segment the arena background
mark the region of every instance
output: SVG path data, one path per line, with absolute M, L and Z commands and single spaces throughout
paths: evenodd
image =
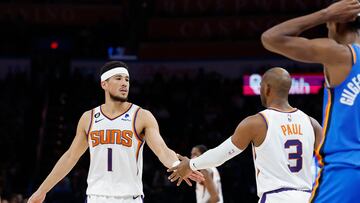
M 69 146 L 74 136 L 78 120 L 83 112 L 101 104 L 104 100 L 104 93 L 100 87 L 98 71 L 102 64 L 110 60 L 122 60 L 129 64 L 131 76 L 130 101 L 150 110 L 158 120 L 162 136 L 170 147 L 180 154 L 189 155 L 191 147 L 201 143 L 213 148 L 230 136 L 237 125 L 242 119 L 263 109 L 258 96 L 244 96 L 244 75 L 260 74 L 274 66 L 280 66 L 299 76 L 297 92 L 305 94 L 290 96 L 290 103 L 321 121 L 322 89 L 314 84 L 314 94 L 308 95 L 309 82 L 300 78 L 322 75 L 321 65 L 297 63 L 266 51 L 262 46 L 260 40 L 261 33 L 278 22 L 326 7 L 331 0 L 115 0 L 12 0 L 2 0 L 0 4 L 0 132 L 0 196 L 3 202 L 20 203 L 26 200 L 44 179 L 59 158 Z M 251 151 L 250 147 L 244 152 L 219 168 L 225 202 L 257 202 L 255 178 Z M 146 145 L 144 152 L 144 181 L 145 202 L 195 202 L 195 188 L 184 185 L 177 187 L 168 181 L 166 170 Z M 84 202 L 89 158 L 88 151 L 67 177 L 48 193 L 46 203 Z M 304 34 L 311 37 L 326 36 L 326 27 L 322 26 Z

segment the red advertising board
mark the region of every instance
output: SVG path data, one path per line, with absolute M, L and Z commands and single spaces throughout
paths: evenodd
M 300 74 L 296 73 L 298 74 L 291 74 L 292 80 L 292 85 L 290 90 L 290 94 L 306 95 L 311 94 L 318 94 L 322 87 L 323 87 L 324 81 L 324 77 L 322 73 L 308 73 Z M 259 95 L 260 93 L 260 89 L 261 75 L 259 74 L 252 74 L 250 75 L 244 75 L 243 78 L 243 94 L 248 96 L 255 95 Z

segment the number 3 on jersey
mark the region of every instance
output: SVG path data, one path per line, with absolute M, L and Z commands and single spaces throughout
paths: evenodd
M 285 149 L 289 149 L 290 147 L 294 146 L 296 150 L 295 152 L 291 153 L 288 154 L 288 159 L 291 160 L 296 160 L 296 164 L 292 166 L 289 163 L 288 166 L 291 172 L 295 173 L 300 171 L 302 168 L 303 161 L 302 156 L 303 151 L 302 150 L 302 144 L 300 140 L 295 139 L 293 140 L 287 140 L 284 145 Z

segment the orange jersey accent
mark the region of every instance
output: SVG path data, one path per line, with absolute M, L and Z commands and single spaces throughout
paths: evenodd
M 115 144 L 122 145 L 127 147 L 131 147 L 132 145 L 132 138 L 134 133 L 130 130 L 126 130 L 122 131 L 117 129 L 109 129 L 111 130 L 106 130 L 106 132 L 103 131 L 105 130 L 99 130 L 91 131 L 90 134 L 90 138 L 92 143 L 92 147 L 96 147 L 100 144 Z
M 280 126 L 282 127 L 281 128 L 284 136 L 293 135 L 303 135 L 301 129 L 301 125 L 299 124 L 285 124 Z

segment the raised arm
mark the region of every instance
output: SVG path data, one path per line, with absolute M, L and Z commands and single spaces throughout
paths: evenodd
M 76 135 L 70 147 L 62 156 L 58 161 L 50 173 L 34 194 L 29 198 L 28 203 L 40 203 L 44 201 L 47 192 L 51 190 L 54 186 L 68 174 L 75 165 L 79 159 L 84 153 L 87 150 L 88 146 L 86 135 L 87 137 L 87 131 L 89 127 L 91 118 L 91 110 L 83 114 L 79 121 L 77 128 Z
M 337 75 L 340 67 L 351 67 L 351 50 L 345 45 L 340 44 L 334 40 L 329 38 L 307 39 L 299 36 L 302 32 L 318 25 L 330 22 L 334 23 L 337 22 L 348 22 L 354 19 L 360 11 L 360 3 L 356 0 L 343 0 L 333 4 L 327 8 L 314 13 L 287 21 L 275 26 L 264 32 L 261 38 L 263 44 L 265 48 L 271 51 L 285 56 L 291 59 L 304 62 L 324 64 L 323 65 L 327 68 L 330 75 Z

